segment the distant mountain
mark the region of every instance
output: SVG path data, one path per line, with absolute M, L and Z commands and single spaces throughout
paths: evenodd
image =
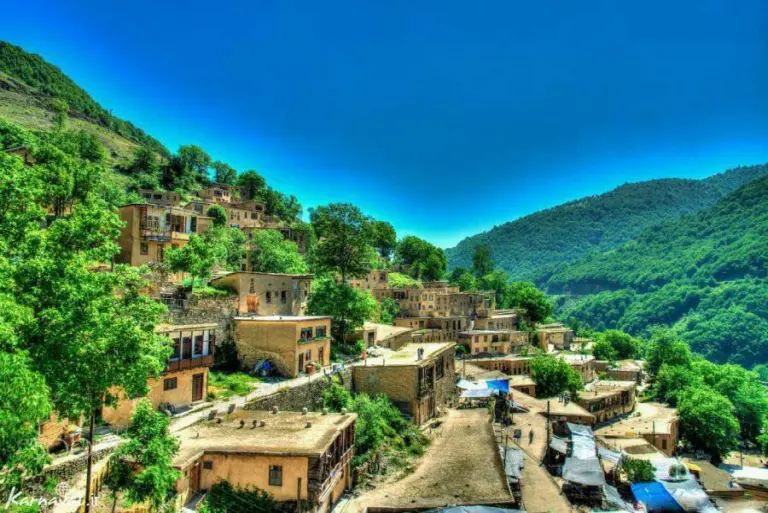
M 768 177 L 762 177 L 725 196 L 714 205 L 698 213 L 667 221 L 646 229 L 634 239 L 606 252 L 593 254 L 578 261 L 558 265 L 541 285 L 551 294 L 557 295 L 559 316 L 564 319 L 575 318 L 597 329 L 620 328 L 635 334 L 647 333 L 653 325 L 673 325 L 695 350 L 713 361 L 738 363 L 748 367 L 768 361 Z M 718 183 L 722 186 L 722 177 L 716 177 Z
M 456 247 L 446 250 L 449 267 L 470 266 L 472 254 L 476 245 L 485 244 L 490 248 L 495 264 L 509 273 L 513 279 L 530 279 L 539 282 L 546 278 L 548 270 L 553 264 L 574 261 L 596 251 L 601 252 L 614 248 L 640 234 L 643 230 L 660 222 L 696 212 L 711 206 L 724 195 L 757 178 L 768 175 L 768 164 L 737 168 L 702 180 L 680 179 L 662 179 L 623 185 L 607 193 L 574 201 L 515 220 L 463 240 Z
M 17 46 L 0 41 L 0 115 L 31 129 L 45 129 L 50 123 L 50 100 L 59 99 L 67 103 L 70 110 L 69 116 L 79 122 L 76 127 L 86 129 L 98 135 L 110 149 L 119 154 L 124 148 L 129 154 L 128 147 L 135 145 L 145 146 L 166 157 L 170 153 L 158 140 L 150 136 L 130 122 L 117 118 L 91 98 L 89 94 L 81 88 L 58 68 L 44 60 L 41 56 L 29 53 Z

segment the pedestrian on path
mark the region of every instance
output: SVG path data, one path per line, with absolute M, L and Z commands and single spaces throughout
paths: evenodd
M 529 432 L 529 445 L 532 444 L 532 443 L 534 436 L 534 432 L 532 428 Z

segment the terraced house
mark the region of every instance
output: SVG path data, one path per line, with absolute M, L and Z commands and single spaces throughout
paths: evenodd
M 170 248 L 180 248 L 186 245 L 191 234 L 203 234 L 212 225 L 212 219 L 191 210 L 173 206 L 164 206 L 147 203 L 125 205 L 119 209 L 119 215 L 125 226 L 121 228 L 118 243 L 120 247 L 120 252 L 116 259 L 117 263 L 126 263 L 132 266 L 140 266 L 154 262 L 162 262 L 164 258 L 164 251 Z
M 257 488 L 267 492 L 280 502 L 295 504 L 297 512 L 328 513 L 353 483 L 350 463 L 354 453 L 356 415 L 349 413 L 311 413 L 293 412 L 237 411 L 224 417 L 181 432 L 180 449 L 172 463 L 183 473 L 176 486 L 179 508 L 197 493 L 204 491 L 223 479 L 238 488 Z
M 506 354 L 519 353 L 525 348 L 529 346 L 529 333 L 524 331 L 502 330 L 470 330 L 459 333 L 458 343 L 465 347 L 470 354 L 480 354 L 484 353 L 501 354 Z
M 154 406 L 171 414 L 179 413 L 206 399 L 209 369 L 213 365 L 217 334 L 219 323 L 174 325 L 158 326 L 157 331 L 167 336 L 174 350 L 166 364 L 166 368 L 158 379 L 150 378 L 148 398 Z M 130 424 L 136 401 L 142 398 L 128 398 L 118 391 L 120 399 L 117 405 L 103 407 L 102 418 L 114 427 L 121 428 Z
M 291 274 L 247 272 L 240 271 L 231 273 L 215 279 L 210 283 L 219 288 L 228 288 L 238 293 L 238 313 L 244 315 L 302 315 L 305 311 L 311 291 L 312 274 Z

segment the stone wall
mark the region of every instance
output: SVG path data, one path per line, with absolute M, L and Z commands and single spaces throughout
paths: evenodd
M 183 302 L 184 307 L 176 307 L 170 306 L 164 318 L 165 323 L 176 325 L 183 325 L 213 323 L 219 323 L 217 343 L 232 339 L 232 317 L 237 314 L 237 296 L 231 296 L 199 299 L 194 297 Z
M 305 407 L 312 411 L 320 411 L 322 407 L 322 396 L 325 389 L 329 388 L 334 380 L 348 390 L 352 391 L 352 369 L 348 367 L 330 377 L 317 379 L 307 383 L 289 388 L 279 389 L 277 393 L 264 397 L 257 398 L 246 404 L 244 408 L 250 410 L 269 410 L 276 406 L 282 411 L 300 411 Z

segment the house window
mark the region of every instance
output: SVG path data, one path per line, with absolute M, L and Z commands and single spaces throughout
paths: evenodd
M 163 383 L 163 387 L 164 391 L 172 390 L 177 388 L 177 378 L 173 377 L 175 378 L 168 378 L 164 379 Z
M 140 254 L 143 255 L 148 255 L 149 253 L 149 248 L 147 243 L 141 243 L 140 246 Z
M 312 333 L 313 331 L 311 327 L 307 327 L 309 328 L 301 328 L 301 339 L 308 340 L 312 338 Z
M 319 326 L 315 328 L 315 336 L 318 337 L 325 337 L 327 333 L 327 329 L 326 326 Z
M 266 302 L 267 304 L 271 304 L 271 291 L 266 291 Z
M 174 338 L 173 341 L 173 353 L 171 357 L 171 359 L 176 359 L 180 358 L 181 354 L 180 355 L 181 349 L 181 343 L 179 338 Z
M 282 304 L 286 304 L 287 302 L 287 294 L 285 290 L 282 290 L 280 296 L 281 294 L 281 302 Z
M 278 465 L 269 465 L 269 486 L 282 486 L 282 477 L 283 470 L 282 466 Z
M 445 358 L 441 357 L 437 360 L 436 368 L 436 379 L 438 380 L 443 378 L 445 369 L 444 364 L 444 359 Z
M 203 464 L 203 469 L 206 470 L 212 470 L 213 468 L 213 462 L 211 461 L 204 461 Z
M 667 450 L 667 441 L 666 439 L 662 439 L 661 441 L 662 445 L 662 450 Z
M 196 216 L 192 216 L 191 218 L 190 229 L 190 233 L 197 233 L 197 218 Z
M 203 354 L 203 347 L 204 337 L 202 334 L 200 335 L 195 336 L 194 343 L 194 350 L 193 355 L 196 356 L 202 356 Z
M 252 294 L 256 293 L 255 292 L 255 280 L 256 279 L 252 278 L 250 280 L 249 292 Z M 269 293 L 270 292 L 266 293 L 269 294 Z

